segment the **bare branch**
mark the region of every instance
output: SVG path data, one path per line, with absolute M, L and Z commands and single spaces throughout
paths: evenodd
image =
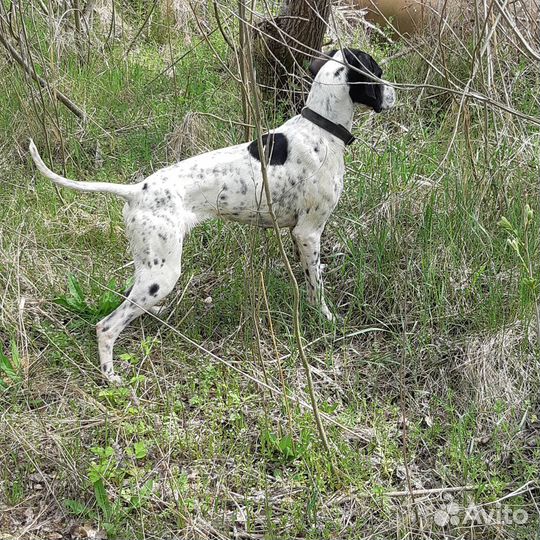
M 4 35 L 0 32 L 0 44 L 2 44 L 12 58 L 24 69 L 27 74 L 43 88 L 47 89 L 62 103 L 73 113 L 82 120 L 86 120 L 86 113 L 63 93 L 55 89 L 43 78 L 36 73 L 24 60 L 11 44 L 5 39 Z

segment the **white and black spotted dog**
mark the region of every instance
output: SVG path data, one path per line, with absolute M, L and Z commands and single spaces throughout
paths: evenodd
M 131 185 L 73 181 L 55 174 L 43 162 L 31 140 L 30 152 L 40 172 L 61 186 L 83 191 L 112 193 L 126 199 L 123 214 L 135 266 L 134 284 L 126 300 L 113 312 L 97 324 L 97 335 L 102 374 L 110 381 L 120 382 L 113 369 L 113 346 L 121 331 L 134 319 L 146 311 L 155 312 L 159 302 L 173 289 L 181 273 L 181 256 L 184 237 L 196 224 L 217 217 L 271 228 L 272 223 L 263 189 L 260 158 L 257 141 L 221 149 L 196 156 L 157 171 L 139 183 Z M 314 81 L 302 113 L 263 137 L 267 167 L 267 173 L 274 212 L 279 226 L 290 228 L 307 280 L 309 301 L 320 306 L 322 312 L 329 320 L 333 317 L 324 300 L 320 263 L 320 240 L 324 227 L 339 199 L 343 188 L 345 146 L 355 140 L 350 133 L 355 105 L 381 112 L 394 106 L 395 96 L 393 88 L 379 81 L 383 71 L 370 55 L 354 48 L 330 52 L 327 57 L 314 60 L 311 66 Z

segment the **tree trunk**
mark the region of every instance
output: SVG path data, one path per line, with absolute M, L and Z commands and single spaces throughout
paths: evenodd
M 279 93 L 290 91 L 297 93 L 294 89 L 297 85 L 297 77 L 302 76 L 310 61 L 321 50 L 330 12 L 330 0 L 285 0 L 277 17 L 262 21 L 258 26 L 255 37 L 256 51 L 256 62 L 259 82 L 267 89 Z

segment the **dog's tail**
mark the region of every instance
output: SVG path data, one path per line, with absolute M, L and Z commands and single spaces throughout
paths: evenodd
M 35 145 L 32 139 L 30 139 L 29 148 L 32 157 L 37 167 L 42 174 L 47 177 L 60 186 L 86 192 L 102 192 L 115 194 L 129 201 L 134 194 L 134 186 L 130 185 L 117 184 L 104 182 L 85 182 L 70 180 L 55 173 L 47 167 L 41 158 Z

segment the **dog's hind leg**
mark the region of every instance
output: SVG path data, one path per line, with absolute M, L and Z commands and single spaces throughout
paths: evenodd
M 295 261 L 300 261 L 300 252 L 297 243 L 295 235 L 293 231 L 294 231 L 294 227 L 289 228 L 293 247 L 293 256 Z
M 165 234 L 145 236 L 145 240 L 142 244 L 139 238 L 132 238 L 132 249 L 137 251 L 135 258 L 135 277 L 134 284 L 126 300 L 114 311 L 98 323 L 96 328 L 101 369 L 103 376 L 111 382 L 120 383 L 120 377 L 115 374 L 113 364 L 113 345 L 120 334 L 129 323 L 142 314 L 150 310 L 170 293 L 180 276 L 181 266 L 182 236 L 169 233 Z
M 165 308 L 166 306 L 163 304 L 158 304 L 149 307 L 145 310 L 152 314 L 156 316 L 160 315 Z M 126 298 L 128 297 L 131 292 L 133 288 L 133 286 L 132 285 L 125 293 Z

